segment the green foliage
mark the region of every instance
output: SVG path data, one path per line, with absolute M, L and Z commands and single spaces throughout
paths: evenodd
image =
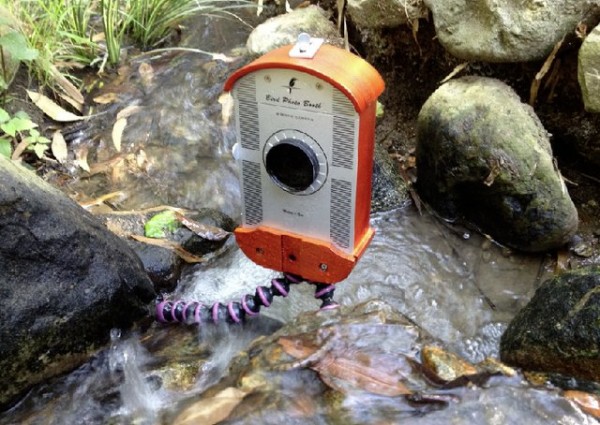
M 49 139 L 43 136 L 35 129 L 31 129 L 28 136 L 25 139 L 28 144 L 27 149 L 34 152 L 39 159 L 43 158 L 44 154 L 49 147 L 51 142 Z
M 4 109 L 0 109 L 2 113 L 0 116 L 0 129 L 5 133 L 9 135 L 13 138 L 17 136 L 17 133 L 22 133 L 26 131 L 30 131 L 38 126 L 31 121 L 30 117 L 25 112 L 21 111 L 17 112 L 14 117 L 10 117 L 10 116 Z
M 38 51 L 29 46 L 26 38 L 23 34 L 16 32 L 10 32 L 0 37 L 0 45 L 4 51 L 10 55 L 12 59 L 19 61 L 28 61 L 35 60 L 38 56 Z
M 118 64 L 121 56 L 120 51 L 127 35 L 143 49 L 152 48 L 163 41 L 173 29 L 185 19 L 195 14 L 227 14 L 226 9 L 252 4 L 243 0 L 232 6 L 230 1 L 221 0 L 0 0 L 0 4 L 10 11 L 18 20 L 26 37 L 3 41 L 25 56 L 22 60 L 29 60 L 30 69 L 42 83 L 52 86 L 57 69 L 70 64 L 74 66 L 88 66 L 107 62 L 113 65 Z M 0 25 L 4 25 L 4 19 L 0 13 Z M 102 31 L 105 37 L 97 37 Z M 16 48 L 17 44 L 24 48 Z M 0 47 L 4 47 L 1 40 Z
M 113 65 L 117 65 L 120 60 L 120 51 L 124 36 L 126 27 L 126 23 L 121 16 L 121 11 L 119 7 L 119 0 L 101 0 L 100 4 L 101 8 L 107 53 L 108 55 L 108 62 Z
M 28 114 L 23 111 L 19 111 L 12 116 L 5 110 L 0 107 L 0 155 L 11 158 L 13 150 L 13 144 L 24 143 L 27 145 L 27 149 L 32 151 L 40 158 L 42 158 L 50 143 L 50 140 L 40 134 L 35 123 L 31 119 Z
M 16 22 L 7 10 L 3 8 L 0 11 L 0 90 L 6 90 L 12 81 L 13 78 L 21 61 L 31 61 L 37 58 L 39 52 L 29 46 L 27 39 L 15 26 Z
M 174 231 L 182 226 L 173 210 L 167 210 L 155 215 L 145 223 L 144 230 L 146 237 L 155 238 L 162 238 L 166 237 L 166 234 Z
M 185 19 L 195 14 L 216 14 L 225 10 L 225 9 L 234 7 L 221 0 L 129 0 L 126 12 L 128 16 L 128 26 L 129 32 L 134 40 L 144 49 L 150 48 L 158 44 L 163 41 L 175 27 Z
M 1 137 L 0 138 L 0 155 L 6 157 L 4 158 L 10 159 L 10 158 L 12 154 L 12 148 L 11 141 L 8 139 Z

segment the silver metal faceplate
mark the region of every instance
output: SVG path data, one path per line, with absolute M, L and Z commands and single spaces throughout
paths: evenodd
M 359 119 L 353 105 L 343 93 L 328 83 L 316 77 L 299 71 L 283 69 L 259 70 L 243 77 L 236 84 L 233 95 L 236 100 L 237 133 L 239 146 L 238 159 L 242 171 L 243 225 L 249 227 L 262 225 L 334 243 L 341 250 L 349 253 L 353 252 L 355 210 Z M 320 147 L 318 155 L 324 155 L 327 162 L 327 175 L 325 181 L 317 191 L 308 195 L 289 193 L 274 183 L 266 171 L 263 161 L 263 152 L 266 144 L 271 137 L 287 130 L 307 134 Z

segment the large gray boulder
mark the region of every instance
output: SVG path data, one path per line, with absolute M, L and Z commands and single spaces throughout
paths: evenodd
M 495 62 L 516 62 L 542 59 L 549 54 L 556 43 L 565 35 L 573 31 L 578 23 L 593 6 L 599 4 L 597 0 L 532 0 L 528 1 L 516 0 L 501 1 L 495 0 L 423 0 L 432 12 L 437 35 L 441 44 L 452 54 L 462 59 Z
M 147 304 L 155 298 L 154 289 L 139 260 L 125 243 L 99 223 L 92 215 L 29 171 L 0 156 L 0 302 L 0 406 L 5 407 L 30 387 L 44 380 L 73 368 L 82 363 L 92 351 L 107 342 L 111 328 L 124 328 L 148 314 Z
M 504 245 L 523 251 L 538 252 L 556 248 L 566 243 L 576 230 L 578 223 L 578 214 L 554 161 L 547 133 L 531 108 L 522 102 L 511 88 L 498 80 L 481 77 L 465 77 L 447 82 L 433 93 L 421 109 L 418 119 L 418 138 L 416 150 L 417 186 L 420 196 L 446 219 L 465 220 Z
M 586 111 L 600 113 L 600 26 L 596 26 L 587 36 L 583 42 L 578 53 L 578 78 Z
M 282 46 L 296 43 L 299 33 L 307 33 L 316 38 L 324 38 L 327 43 L 336 45 L 343 46 L 343 40 L 340 36 L 334 24 L 329 20 L 330 14 L 314 4 L 305 8 L 300 8 L 288 13 L 271 18 L 266 21 L 255 28 L 249 36 L 247 42 L 247 48 L 251 54 L 261 55 Z
M 585 380 L 600 382 L 600 296 L 600 266 L 594 266 L 565 273 L 547 281 L 539 287 L 531 300 L 516 316 L 503 334 L 500 347 L 502 360 L 512 365 L 518 366 L 526 370 L 557 373 Z
M 361 29 L 372 28 L 395 27 L 409 23 L 420 18 L 424 18 L 428 16 L 428 11 L 422 0 L 348 0 L 346 6 L 346 12 L 354 24 Z

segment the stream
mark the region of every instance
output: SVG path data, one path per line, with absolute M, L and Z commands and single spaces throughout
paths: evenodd
M 383 300 L 439 340 L 451 351 L 474 363 L 489 357 L 498 357 L 499 340 L 509 321 L 528 301 L 538 286 L 554 272 L 548 257 L 541 255 L 521 255 L 509 252 L 480 235 L 443 222 L 427 212 L 419 214 L 414 205 L 372 215 L 371 222 L 376 231 L 375 238 L 347 280 L 337 285 L 335 300 L 345 307 L 374 299 Z M 223 115 L 218 101 L 222 84 L 228 73 L 227 65 L 198 54 L 180 54 L 159 59 L 143 58 L 153 66 L 152 80 L 144 82 L 133 72 L 114 110 L 133 104 L 142 108 L 129 118 L 125 133 L 123 154 L 106 153 L 101 143 L 75 139 L 73 147 L 84 146 L 95 154 L 88 157 L 90 164 L 121 158 L 110 163 L 110 170 L 70 182 L 68 190 L 93 197 L 116 190 L 122 195 L 111 204 L 122 210 L 165 204 L 192 208 L 211 207 L 236 217 L 240 210 L 238 175 L 230 152 L 235 136 L 232 125 Z M 257 337 L 269 335 L 304 312 L 316 311 L 320 303 L 313 298 L 313 286 L 295 286 L 289 297 L 275 299 L 274 304 L 244 326 L 215 326 L 187 327 L 156 324 L 129 332 L 113 329 L 109 345 L 93 355 L 90 361 L 71 373 L 34 388 L 18 405 L 0 418 L 0 424 L 169 424 L 184 402 L 202 394 L 226 376 L 231 360 Z M 495 378 L 483 387 L 469 386 L 461 390 L 461 401 L 423 415 L 407 415 L 394 408 L 394 399 L 372 395 L 348 396 L 343 405 L 354 423 L 398 423 L 424 424 L 525 423 L 593 424 L 597 422 L 559 395 L 559 390 L 533 387 L 519 376 Z M 278 274 L 255 265 L 230 240 L 221 254 L 209 262 L 188 268 L 172 297 L 206 302 L 236 300 L 259 285 L 265 285 Z M 203 19 L 193 26 L 185 45 L 223 53 L 233 58 L 250 30 L 235 20 Z M 289 423 L 286 410 L 272 413 L 270 423 Z M 313 423 L 328 423 L 316 415 Z M 290 383 L 301 391 L 303 383 Z M 125 154 L 134 155 L 134 161 L 127 160 Z

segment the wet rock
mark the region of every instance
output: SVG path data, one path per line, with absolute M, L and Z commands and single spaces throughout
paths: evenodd
M 503 334 L 500 347 L 502 360 L 510 364 L 529 370 L 544 372 L 558 373 L 584 380 L 600 381 L 600 312 L 600 266 L 594 266 L 565 273 L 545 282 L 537 291 L 529 303 L 516 316 Z
M 142 262 L 145 270 L 152 281 L 157 292 L 169 292 L 175 289 L 178 280 L 181 276 L 183 261 L 173 250 L 133 240 L 126 241 L 136 253 Z
M 566 243 L 576 230 L 578 222 L 577 212 L 554 161 L 547 133 L 530 107 L 522 103 L 510 87 L 498 80 L 480 77 L 465 77 L 445 83 L 424 104 L 418 118 L 418 140 L 416 149 L 417 185 L 420 196 L 447 220 L 464 219 L 500 243 L 522 251 L 539 252 L 559 247 Z
M 378 143 L 376 143 L 374 155 L 372 185 L 371 212 L 380 212 L 406 206 L 409 202 L 407 185 L 398 172 L 397 166 L 390 157 L 387 151 Z
M 355 306 L 302 314 L 273 334 L 256 340 L 230 363 L 228 378 L 207 391 L 206 395 L 212 395 L 231 385 L 248 394 L 243 402 L 234 409 L 228 420 L 246 423 L 264 423 L 267 418 L 275 418 L 283 413 L 297 412 L 299 419 L 328 423 L 354 409 L 346 403 L 358 398 L 361 418 L 373 418 L 365 422 L 374 423 L 380 412 L 382 400 L 389 399 L 394 406 L 393 411 L 416 412 L 430 408 L 430 402 L 437 408 L 443 405 L 416 366 L 419 362 L 419 349 L 422 345 L 434 342 L 433 338 L 407 318 L 380 301 L 369 301 Z M 307 397 L 306 402 L 299 402 L 299 396 Z M 413 398 L 422 401 L 415 404 Z
M 298 35 L 303 32 L 310 34 L 312 37 L 325 38 L 327 43 L 336 45 L 343 46 L 343 40 L 339 35 L 336 27 L 329 19 L 329 13 L 317 6 L 313 5 L 305 8 L 300 8 L 288 13 L 269 19 L 254 29 L 250 35 L 247 42 L 247 47 L 250 53 L 258 55 L 264 54 L 276 48 L 289 44 L 294 44 L 297 40 Z
M 416 19 L 428 17 L 428 10 L 425 6 L 422 0 L 348 0 L 346 7 L 346 12 L 352 21 L 359 29 L 370 28 L 395 27 L 409 23 Z
M 479 363 L 475 365 L 480 372 L 482 372 L 494 375 L 503 375 L 508 377 L 512 377 L 516 375 L 517 371 L 498 360 L 492 357 L 488 357 Z
M 426 346 L 422 348 L 421 357 L 423 369 L 427 376 L 435 382 L 446 385 L 448 384 L 452 385 L 471 376 L 478 374 L 478 371 L 476 367 L 453 353 L 446 351 L 439 347 L 433 346 Z
M 426 376 L 433 382 L 446 388 L 465 385 L 470 382 L 476 384 L 484 384 L 492 375 L 502 375 L 511 377 L 516 375 L 516 371 L 496 359 L 489 357 L 476 364 L 472 364 L 455 354 L 437 346 L 424 346 L 421 352 L 421 357 L 422 369 Z
M 0 367 L 2 371 L 0 397 L 0 405 L 5 406 L 34 384 L 75 367 L 84 361 L 91 350 L 107 342 L 110 328 L 124 328 L 148 314 L 147 305 L 155 296 L 154 290 L 139 260 L 128 246 L 108 230 L 94 217 L 29 171 L 0 157 L 0 288 Z
M 546 57 L 555 45 L 564 35 L 573 31 L 577 24 L 591 8 L 599 3 L 591 0 L 539 0 L 502 2 L 483 0 L 423 0 L 432 12 L 437 35 L 441 44 L 452 54 L 462 59 L 492 62 L 513 62 L 537 60 Z
M 600 26 L 596 26 L 592 31 L 584 40 L 579 50 L 578 57 L 578 78 L 582 93 L 584 104 L 587 111 L 596 113 L 600 112 Z
M 141 241 L 132 239 L 132 235 L 144 236 L 145 232 L 144 228 L 145 224 L 161 211 L 154 210 L 150 211 L 143 211 L 119 212 L 103 214 L 99 217 L 111 231 L 126 240 L 140 258 L 157 291 L 172 291 L 181 275 L 185 258 L 177 254 L 175 250 Z M 166 232 L 163 238 L 178 245 L 192 255 L 200 258 L 219 250 L 225 243 L 227 239 L 211 240 L 198 235 L 177 221 L 176 228 Z M 204 208 L 197 211 L 187 211 L 184 216 L 196 223 L 231 232 L 235 229 L 235 223 L 231 218 L 220 211 L 208 208 Z

